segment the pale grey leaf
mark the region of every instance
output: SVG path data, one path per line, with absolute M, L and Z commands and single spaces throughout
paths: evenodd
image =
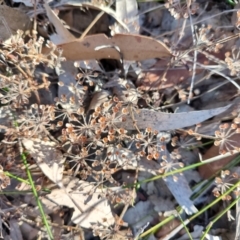
M 136 125 L 140 129 L 144 129 L 148 127 L 160 131 L 172 130 L 191 126 L 202 122 L 223 112 L 227 110 L 231 105 L 214 109 L 188 112 L 180 113 L 167 113 L 156 111 L 146 109 L 132 110 L 132 117 L 129 116 L 124 122 L 118 122 L 116 126 L 122 127 L 128 130 L 136 129 Z
M 136 17 L 138 13 L 138 8 L 137 1 L 135 0 L 116 0 L 116 14 L 118 18 L 122 20 L 126 19 L 130 19 Z
M 149 214 L 149 212 L 152 212 L 153 206 L 151 202 L 149 201 L 140 201 L 133 207 L 128 209 L 123 218 L 124 222 L 126 222 L 132 227 L 134 235 L 143 227 L 148 223 L 152 221 L 154 217 L 153 218 L 153 214 Z
M 176 174 L 173 176 L 177 177 L 177 181 L 174 181 L 172 176 L 167 176 L 169 177 L 164 178 L 164 180 L 168 188 L 171 192 L 175 198 L 178 203 L 188 215 L 198 212 L 198 210 L 194 205 L 192 200 L 190 200 L 190 196 L 192 195 L 192 192 L 188 184 L 184 175 Z
M 44 5 L 44 6 L 46 10 L 46 13 L 50 22 L 53 24 L 56 30 L 57 34 L 54 34 L 50 36 L 50 40 L 56 45 L 61 44 L 68 42 L 74 41 L 75 39 L 75 38 L 64 26 L 61 21 L 58 17 L 49 6 L 46 2 Z

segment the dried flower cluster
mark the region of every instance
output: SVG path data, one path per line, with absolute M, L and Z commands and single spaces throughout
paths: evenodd
M 169 0 L 167 1 L 169 2 L 165 3 L 165 7 L 169 10 L 170 14 L 176 19 L 184 18 L 188 18 L 189 16 L 189 12 L 192 15 L 194 15 L 196 12 L 198 8 L 198 4 L 193 1 L 193 2 L 189 7 L 188 4 L 179 0 Z
M 215 180 L 216 187 L 213 189 L 213 193 L 215 197 L 218 197 L 225 193 L 236 181 L 239 177 L 238 174 L 234 173 L 231 174 L 229 170 L 224 170 L 226 171 L 221 171 L 221 173 L 220 177 L 216 177 Z M 226 196 L 222 197 L 222 200 L 230 201 L 233 198 L 229 195 L 224 195 Z
M 138 130 L 137 124 L 135 130 L 128 131 L 121 127 L 121 122 L 133 117 L 132 112 L 137 110 L 137 92 L 128 82 L 119 81 L 108 88 L 108 95 L 104 100 L 94 99 L 94 97 L 104 92 L 103 81 L 98 73 L 87 73 L 76 64 L 74 65 L 80 70 L 76 77 L 76 84 L 68 85 L 69 94 L 58 96 L 53 104 L 41 104 L 42 100 L 39 95 L 39 89 L 49 89 L 51 84 L 47 74 L 41 73 L 38 78 L 34 72 L 39 66 L 59 68 L 62 60 L 61 53 L 50 41 L 47 46 L 52 50 L 44 56 L 41 52 L 43 41 L 40 37 L 36 42 L 32 39 L 24 44 L 23 33 L 19 31 L 17 35 L 12 37 L 8 42 L 2 45 L 1 56 L 1 66 L 3 74 L 1 74 L 0 91 L 1 110 L 5 110 L 14 122 L 6 131 L 5 142 L 17 143 L 18 138 L 37 138 L 54 141 L 69 159 L 67 168 L 82 179 L 91 178 L 98 182 L 109 182 L 115 185 L 119 185 L 113 177 L 113 174 L 122 169 L 136 168 L 139 159 L 144 157 L 148 160 L 162 160 L 162 171 L 167 171 L 173 168 L 166 164 L 164 144 L 159 144 L 165 139 L 158 136 L 158 132 L 150 127 Z M 63 83 L 59 82 L 59 87 L 65 87 Z M 134 103 L 128 103 L 131 99 L 134 99 Z M 112 93 L 116 91 L 119 95 Z M 96 93 L 94 89 L 99 89 Z

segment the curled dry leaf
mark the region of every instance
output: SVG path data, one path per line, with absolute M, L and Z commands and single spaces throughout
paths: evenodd
M 52 142 L 43 141 L 39 139 L 25 139 L 25 137 L 22 141 L 24 146 L 28 152 L 33 158 L 42 171 L 48 178 L 59 186 L 62 187 L 62 179 L 63 171 L 64 167 L 65 157 L 63 157 L 61 152 L 57 149 L 56 143 Z

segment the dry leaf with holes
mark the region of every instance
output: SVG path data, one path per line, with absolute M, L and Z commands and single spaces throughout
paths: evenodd
M 110 206 L 105 198 L 100 197 L 101 193 L 103 193 L 104 189 L 99 189 L 90 183 L 82 181 L 73 177 L 68 184 L 65 189 L 54 189 L 51 193 L 46 196 L 52 203 L 50 204 L 57 206 L 64 206 L 75 209 L 74 210 L 71 220 L 76 224 L 82 227 L 87 228 L 91 228 L 92 224 L 100 222 L 102 224 L 106 226 L 110 226 L 110 225 L 114 224 L 115 220 L 112 214 Z
M 62 178 L 64 166 L 65 158 L 62 154 L 57 148 L 57 147 L 56 143 L 48 141 L 43 141 L 39 139 L 23 139 L 22 142 L 24 146 L 28 152 L 33 158 L 36 162 L 37 164 L 44 174 L 46 176 L 52 181 L 58 185 L 58 186 L 62 187 Z
M 99 34 L 95 35 L 87 36 L 81 40 L 77 40 L 63 44 L 59 45 L 63 50 L 63 56 L 68 59 L 76 61 L 77 60 L 100 59 L 120 59 L 119 53 L 113 48 L 103 48 L 97 51 L 95 49 L 101 46 L 117 46 L 120 50 L 123 56 L 124 60 L 133 60 L 138 61 L 153 58 L 159 58 L 170 57 L 170 51 L 163 43 L 152 38 L 140 35 L 122 34 L 117 34 L 110 38 L 103 34 Z

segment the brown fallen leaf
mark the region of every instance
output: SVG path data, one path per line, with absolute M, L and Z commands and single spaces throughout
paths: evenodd
M 221 169 L 227 164 L 231 161 L 236 157 L 236 154 L 233 154 L 220 160 L 216 161 L 206 164 L 203 165 L 198 168 L 200 175 L 203 179 L 208 179 Z M 219 146 L 217 146 L 213 145 L 203 156 L 203 160 L 204 158 L 205 160 L 216 156 L 219 155 Z M 234 134 L 228 139 L 232 141 L 240 142 L 240 134 Z
M 51 41 L 63 49 L 63 56 L 68 60 L 76 61 L 78 60 L 101 59 L 120 59 L 120 53 L 112 46 L 118 47 L 122 54 L 124 60 L 133 60 L 137 61 L 154 58 L 159 58 L 170 57 L 171 55 L 169 48 L 163 43 L 153 38 L 140 35 L 126 34 L 115 34 L 112 38 L 108 38 L 105 34 L 100 34 L 92 35 L 77 39 L 64 27 L 62 23 L 58 17 L 50 8 L 48 4 L 44 4 L 46 11 L 48 17 L 53 24 L 56 30 L 57 34 L 49 36 Z M 47 52 L 49 51 L 46 47 L 43 51 Z M 104 47 L 98 50 L 95 49 L 99 47 Z
M 155 232 L 155 237 L 157 237 L 157 239 L 162 239 L 167 235 L 174 229 L 181 224 L 180 220 L 178 219 L 173 219 L 173 220 L 165 224 L 165 225 L 158 229 L 156 233 Z M 159 217 L 159 222 L 165 220 L 166 217 L 162 216 Z M 185 232 L 185 230 L 181 230 L 181 234 L 184 234 Z
M 145 90 L 152 90 L 169 88 L 181 83 L 191 76 L 192 72 L 183 67 L 179 68 L 171 68 L 167 71 L 166 72 L 168 62 L 166 60 L 160 59 L 149 69 L 145 71 L 141 74 L 137 80 L 136 84 L 140 89 Z
M 190 68 L 192 66 L 191 62 L 187 62 L 186 66 L 175 66 L 168 68 L 169 61 L 163 60 L 165 59 L 160 59 L 152 66 L 147 70 L 143 71 L 143 72 L 138 78 L 136 84 L 139 89 L 146 90 L 152 89 L 150 90 L 152 90 L 169 88 L 181 83 L 186 83 L 186 80 L 190 80 L 193 73 L 193 71 L 187 69 L 187 64 L 190 64 Z M 200 53 L 199 52 L 197 61 L 202 64 L 206 65 L 217 64 L 213 61 L 210 61 L 207 57 Z M 210 55 L 214 58 L 221 60 L 224 60 L 225 57 L 223 53 L 224 51 L 219 52 L 221 53 L 211 53 Z M 203 72 L 205 70 L 200 68 L 196 68 L 195 74 L 197 75 Z
M 154 58 L 163 58 L 171 56 L 170 50 L 161 42 L 149 37 L 139 35 L 125 34 L 116 34 L 114 37 L 110 38 L 103 34 L 98 34 L 94 35 L 86 36 L 84 39 L 80 40 L 73 41 L 58 45 L 60 47 L 63 49 L 63 56 L 68 60 L 76 61 L 78 60 L 101 59 L 120 59 L 119 52 L 111 46 L 118 47 L 123 55 L 124 60 L 133 60 L 137 61 Z M 105 46 L 105 47 L 97 51 L 96 52 L 96 48 L 101 46 Z M 43 51 L 44 53 L 49 51 L 46 47 Z

